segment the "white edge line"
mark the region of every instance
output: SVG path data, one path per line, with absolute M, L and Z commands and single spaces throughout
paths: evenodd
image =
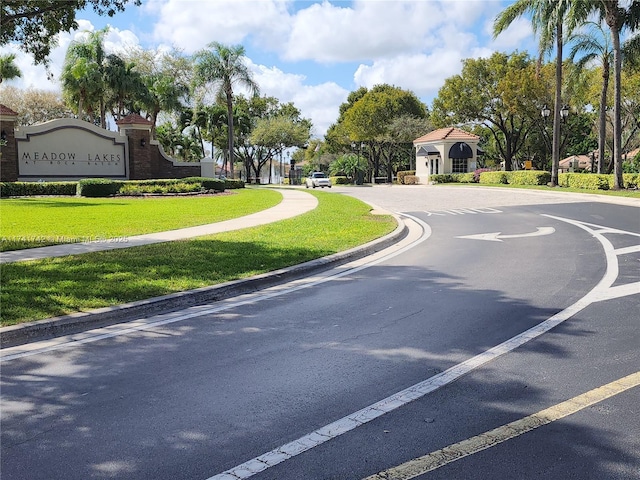
M 573 224 L 593 234 L 603 246 L 607 261 L 607 271 L 597 285 L 578 301 L 539 324 L 493 347 L 442 372 L 345 417 L 327 425 L 295 440 L 221 473 L 208 478 L 206 480 L 246 479 L 272 466 L 276 465 L 369 422 L 380 416 L 397 409 L 442 387 L 451 383 L 466 374 L 544 334 L 578 313 L 588 306 L 602 297 L 602 292 L 614 282 L 618 272 L 617 259 L 612 262 L 613 248 L 606 238 L 593 232 L 582 224 L 571 220 L 549 215 L 543 215 L 551 218 Z M 412 216 L 406 215 L 427 229 L 430 235 L 431 229 L 427 224 Z M 260 471 L 254 471 L 258 465 Z
M 73 347 L 123 335 L 148 330 L 155 327 L 182 321 L 188 319 L 220 312 L 241 306 L 276 297 L 299 290 L 311 287 L 349 275 L 378 264 L 403 252 L 428 239 L 431 234 L 431 228 L 423 222 L 408 215 L 403 215 L 418 223 L 423 230 L 423 234 L 417 239 L 399 249 L 393 245 L 384 250 L 363 259 L 357 260 L 335 268 L 333 274 L 322 276 L 322 274 L 310 278 L 295 281 L 282 285 L 277 285 L 262 292 L 244 295 L 236 299 L 227 300 L 220 304 L 203 309 L 202 305 L 171 313 L 157 315 L 157 317 L 164 317 L 164 319 L 145 323 L 134 327 L 122 328 L 109 332 L 110 326 L 100 330 L 108 332 L 85 336 L 78 334 L 51 340 L 55 344 L 40 348 L 29 350 L 25 346 L 10 347 L 0 350 L 0 364 L 21 358 L 27 357 Z M 372 261 L 367 261 L 366 258 L 379 257 Z M 353 268 L 349 265 L 358 265 Z M 290 286 L 284 289 L 284 285 Z

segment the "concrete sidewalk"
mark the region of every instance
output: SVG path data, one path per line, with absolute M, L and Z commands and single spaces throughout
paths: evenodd
M 262 225 L 297 216 L 317 208 L 317 198 L 305 192 L 291 189 L 277 189 L 284 197 L 279 204 L 269 209 L 245 216 L 221 222 L 169 231 L 134 236 L 115 239 L 107 239 L 99 241 L 59 245 L 4 252 L 0 253 L 0 263 L 8 263 L 42 259 L 52 257 L 56 257 L 132 247 L 192 238 Z
M 383 237 L 345 251 L 300 264 L 244 279 L 232 281 L 128 303 L 4 327 L 0 327 L 0 348 L 4 349 L 38 340 L 76 333 L 92 328 L 134 320 L 183 309 L 198 305 L 207 304 L 272 286 L 303 277 L 380 251 L 395 244 L 407 235 L 409 228 L 396 216 L 398 226 L 394 231 Z M 292 189 L 279 189 L 283 196 L 283 201 L 275 207 L 250 215 L 232 220 L 167 232 L 129 237 L 127 242 L 117 243 L 90 243 L 63 245 L 2 253 L 2 263 L 21 261 L 143 245 L 195 237 L 261 225 L 293 217 L 315 209 L 318 203 L 317 198 L 303 191 Z

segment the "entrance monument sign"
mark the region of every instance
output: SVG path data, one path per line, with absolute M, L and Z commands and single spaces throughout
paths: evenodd
M 102 129 L 87 122 L 75 119 L 59 119 L 37 125 L 17 128 L 15 132 L 17 146 L 20 177 L 49 179 L 54 177 L 71 178 L 95 177 L 110 178 L 127 178 L 126 168 L 128 155 L 127 148 L 127 137 L 117 132 L 112 132 Z

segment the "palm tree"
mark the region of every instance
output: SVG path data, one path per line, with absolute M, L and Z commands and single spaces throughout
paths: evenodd
M 525 15 L 530 15 L 534 32 L 539 34 L 539 48 L 541 57 L 547 52 L 551 50 L 554 40 L 556 45 L 556 78 L 554 108 L 552 150 L 552 165 L 551 186 L 558 186 L 558 179 L 560 148 L 560 111 L 562 107 L 562 74 L 563 24 L 570 2 L 569 0 L 550 1 L 546 0 L 517 0 L 498 15 L 494 23 L 494 38 L 508 28 L 516 19 Z
M 0 84 L 5 80 L 9 80 L 21 77 L 22 73 L 19 68 L 15 63 L 16 54 L 8 54 L 6 55 L 0 55 Z
M 227 46 L 217 42 L 213 42 L 208 45 L 209 50 L 201 50 L 194 55 L 195 65 L 195 81 L 196 85 L 204 87 L 211 84 L 217 87 L 215 93 L 217 98 L 225 102 L 227 109 L 228 141 L 228 150 L 230 165 L 230 176 L 234 179 L 234 136 L 233 113 L 233 89 L 236 84 L 246 87 L 253 95 L 258 94 L 258 86 L 253 79 L 250 71 L 244 62 L 245 50 L 242 45 Z
M 142 75 L 142 81 L 145 87 L 143 92 L 138 98 L 138 103 L 146 113 L 152 123 L 152 136 L 155 134 L 157 118 L 161 111 L 174 112 L 179 112 L 184 108 L 182 101 L 188 94 L 188 87 L 184 84 L 178 81 L 167 72 L 156 72 L 149 75 Z
M 144 90 L 144 86 L 140 73 L 135 70 L 135 64 L 131 62 L 127 62 L 115 54 L 111 54 L 106 57 L 104 72 L 105 85 L 108 91 L 107 103 L 113 115 L 116 120 L 120 120 L 125 113 L 125 105 L 130 106 Z
M 603 173 L 605 153 L 606 127 L 606 117 L 607 99 L 610 76 L 610 68 L 613 61 L 613 50 L 601 23 L 591 22 L 585 22 L 587 30 L 581 31 L 575 34 L 571 35 L 568 41 L 573 44 L 570 55 L 570 58 L 573 62 L 579 53 L 583 52 L 584 54 L 576 64 L 576 74 L 579 74 L 586 66 L 591 64 L 597 60 L 602 68 L 602 84 L 600 98 L 599 116 L 598 149 L 598 173 Z
M 613 141 L 614 189 L 624 188 L 622 173 L 622 136 L 621 113 L 621 79 L 622 63 L 621 32 L 625 29 L 636 31 L 640 25 L 640 1 L 635 0 L 629 3 L 616 0 L 598 0 L 589 2 L 572 2 L 571 10 L 569 16 L 571 25 L 578 25 L 586 20 L 591 14 L 596 13 L 607 25 L 610 31 L 613 51 L 614 77 L 614 106 Z
M 61 74 L 64 97 L 70 102 L 77 106 L 78 117 L 82 119 L 84 115 L 84 109 L 94 117 L 96 108 L 98 110 L 101 126 L 106 129 L 104 75 L 104 63 L 105 56 L 103 40 L 108 28 L 90 33 L 87 40 L 72 42 L 67 50 Z

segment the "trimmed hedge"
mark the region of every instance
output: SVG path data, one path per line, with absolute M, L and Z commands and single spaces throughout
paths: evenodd
M 217 193 L 230 189 L 244 188 L 245 184 L 242 180 L 225 180 L 214 178 L 194 177 L 179 179 L 134 180 L 128 181 L 102 178 L 93 178 L 83 179 L 77 182 L 0 182 L 0 197 L 28 196 L 41 195 L 54 195 L 94 197 L 105 197 L 119 195 L 168 194 L 173 193 L 192 193 L 204 191 L 213 191 Z
M 574 173 L 561 173 L 559 176 L 559 186 L 595 190 L 608 190 L 614 188 L 614 174 L 608 174 Z M 623 180 L 624 188 L 636 189 L 640 188 L 640 174 L 636 173 L 623 173 Z
M 518 171 L 503 172 L 507 174 L 507 183 L 515 185 L 545 185 L 549 183 L 551 179 L 551 172 L 532 170 L 522 170 Z
M 417 176 L 413 175 L 404 175 L 403 178 L 403 184 L 408 185 L 414 185 L 418 184 L 418 182 L 419 178 Z
M 238 189 L 245 188 L 245 183 L 243 180 L 239 180 L 228 179 L 224 180 L 224 189 Z
M 623 179 L 625 188 L 629 188 L 636 189 L 640 188 L 640 173 L 623 173 Z M 613 188 L 613 185 L 610 186 Z
M 579 173 L 560 173 L 558 176 L 558 182 L 559 186 L 594 190 L 608 190 L 610 186 L 609 181 L 609 177 L 613 177 L 612 175 Z
M 149 194 L 159 194 L 157 195 L 176 193 L 194 193 L 203 191 L 202 186 L 197 183 L 178 182 L 165 185 L 159 184 L 146 184 L 127 182 L 121 186 L 117 194 L 119 195 L 138 196 Z
M 429 178 L 431 182 L 436 183 L 458 183 L 458 174 L 432 174 Z
M 77 182 L 0 182 L 0 197 L 4 198 L 8 197 L 21 196 L 51 195 L 62 196 L 76 196 Z
M 481 172 L 479 182 L 481 184 L 508 184 L 507 172 L 503 171 L 491 171 L 487 172 Z
M 352 183 L 348 180 L 350 179 L 345 176 L 334 176 L 330 177 L 332 184 L 337 185 L 347 185 Z
M 77 193 L 79 196 L 90 197 L 106 197 L 114 195 L 118 192 L 124 183 L 123 181 L 119 181 L 101 178 L 90 178 L 88 179 L 83 179 L 78 182 Z
M 479 174 L 479 183 L 484 184 L 501 184 L 524 185 L 545 185 L 551 180 L 551 174 L 545 171 L 529 170 L 520 170 L 516 171 L 484 171 Z
M 405 180 L 406 177 L 414 177 L 416 172 L 415 170 L 411 170 L 407 171 L 398 171 L 396 176 L 397 178 L 397 182 L 400 184 L 408 184 Z M 416 183 L 412 183 L 410 184 L 414 184 Z
M 187 178 L 177 180 L 187 183 L 199 184 L 206 190 L 212 190 L 215 192 L 223 192 L 227 186 L 226 184 L 227 180 L 217 179 L 218 178 L 196 177 L 189 177 Z M 239 186 L 234 188 L 240 188 Z M 244 182 L 243 185 L 244 188 Z

